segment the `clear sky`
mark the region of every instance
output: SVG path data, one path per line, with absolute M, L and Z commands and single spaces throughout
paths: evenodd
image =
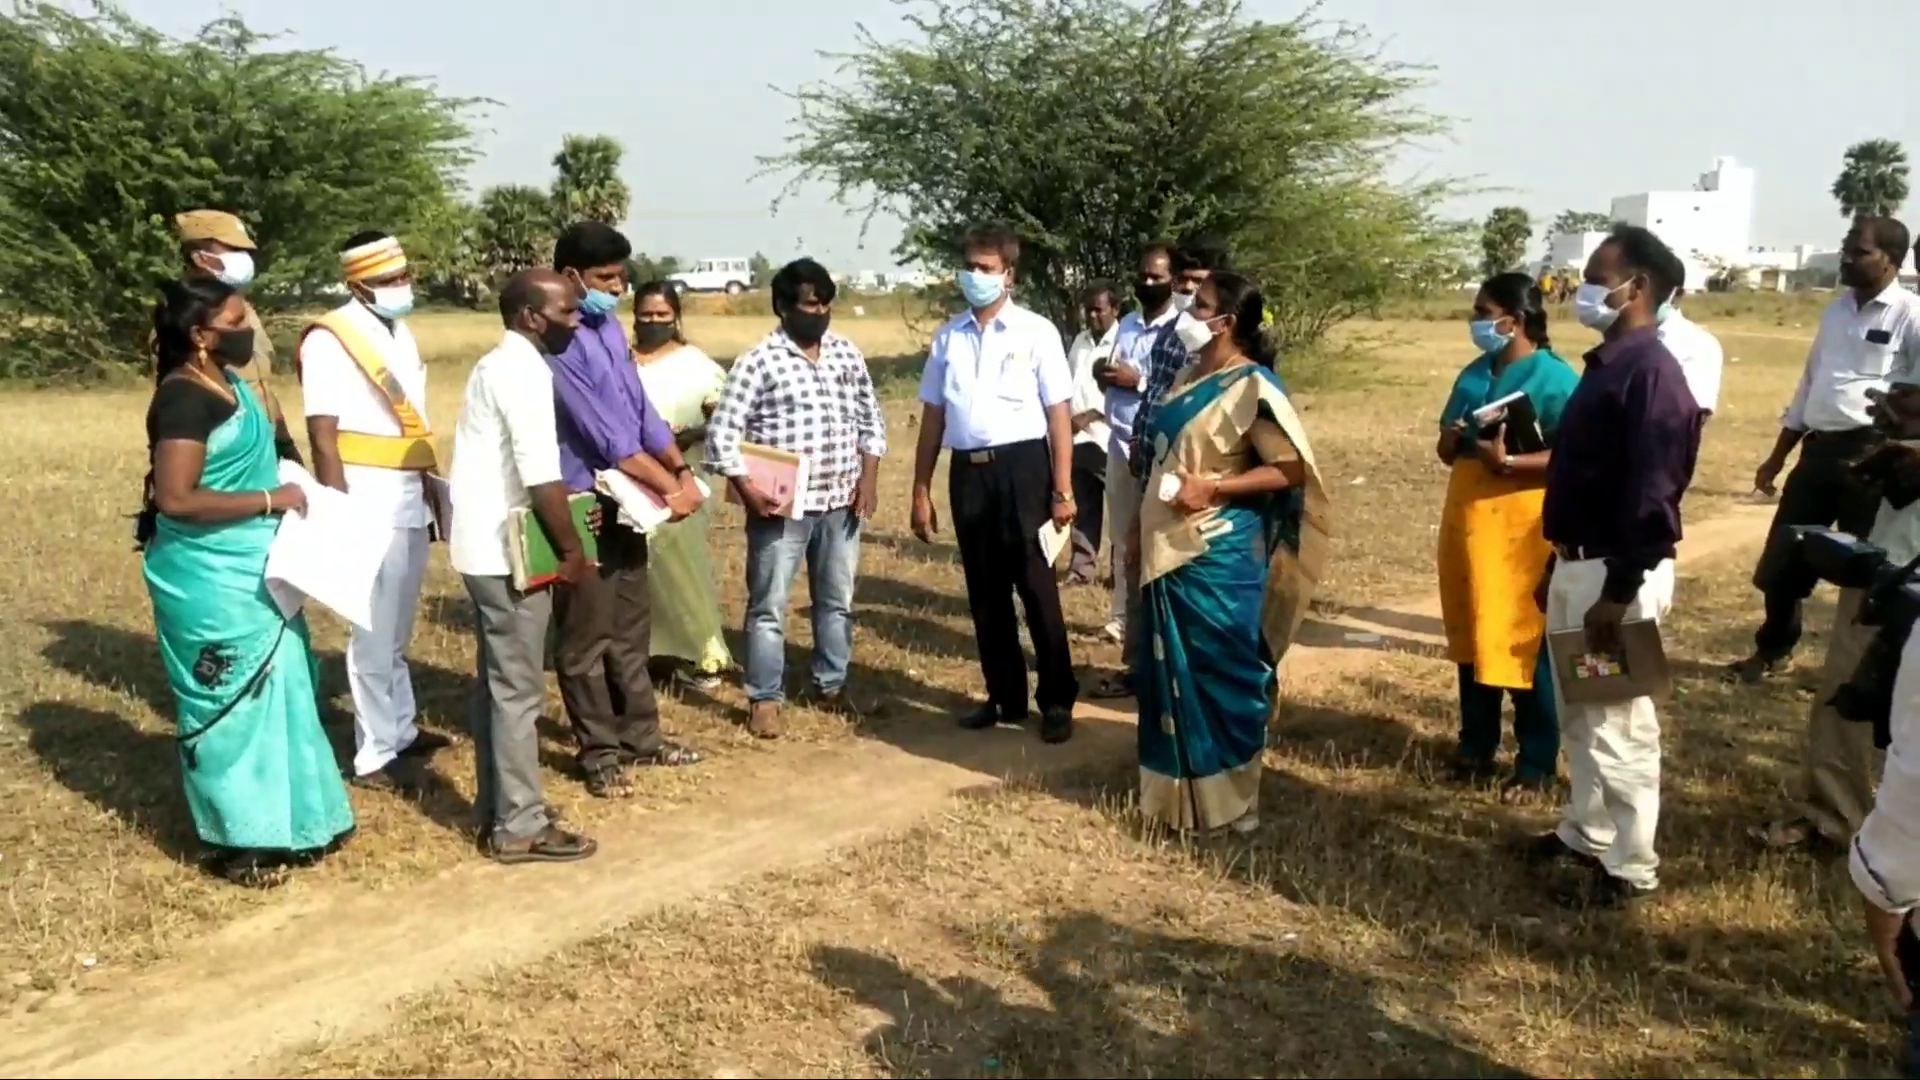
M 1501 191 L 1462 201 L 1458 214 L 1477 217 L 1499 202 L 1523 205 L 1542 223 L 1564 208 L 1606 211 L 1612 196 L 1653 189 L 1686 189 L 1721 154 L 1757 169 L 1756 244 L 1836 246 L 1845 227 L 1828 192 L 1846 146 L 1865 137 L 1896 138 L 1920 160 L 1920 68 L 1906 57 L 1920 41 L 1920 1 L 1907 0 L 1611 0 L 1601 3 L 1522 3 L 1509 0 L 1325 0 L 1320 15 L 1368 27 L 1395 59 L 1432 67 L 1424 105 L 1457 121 L 1451 138 L 1408 159 L 1404 168 L 1470 178 Z M 859 22 L 891 37 L 900 24 L 890 0 L 558 0 L 390 0 L 344 4 L 319 0 L 122 0 L 129 13 L 170 33 L 185 34 L 224 11 L 236 11 L 258 30 L 284 30 L 301 46 L 332 48 L 376 70 L 431 77 L 449 94 L 493 98 L 472 183 L 548 183 L 551 158 L 564 133 L 608 133 L 626 145 L 625 177 L 635 193 L 629 233 L 637 249 L 686 257 L 812 253 L 838 270 L 887 269 L 898 225 L 878 221 L 861 248 L 860 215 L 813 191 L 770 213 L 780 181 L 755 177 L 757 156 L 781 149 L 793 110 L 778 89 L 835 75 L 820 50 L 846 49 Z M 1296 0 L 1247 0 L 1251 14 L 1278 20 L 1303 10 Z

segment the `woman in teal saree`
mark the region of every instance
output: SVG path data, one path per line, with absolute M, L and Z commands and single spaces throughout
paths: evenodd
M 213 280 L 170 283 L 154 314 L 158 380 L 146 422 L 153 465 L 138 533 L 160 649 L 177 705 L 176 739 L 188 803 L 199 837 L 211 849 L 207 867 L 239 885 L 277 886 L 290 866 L 317 860 L 352 833 L 354 818 L 342 776 L 319 720 L 316 669 L 303 616 L 284 618 L 265 590 L 264 569 L 281 513 L 305 508 L 300 488 L 279 483 L 278 460 L 298 453 L 247 384 L 228 370 L 250 359 L 253 345 L 244 305 L 234 290 Z
M 1325 499 L 1309 442 L 1273 368 L 1274 352 L 1261 328 L 1265 300 L 1248 280 L 1221 272 L 1201 288 L 1176 330 L 1195 357 L 1149 421 L 1153 463 L 1141 515 L 1144 632 L 1135 665 L 1139 701 L 1140 803 L 1144 817 L 1182 831 L 1256 828 L 1263 749 L 1278 682 L 1278 665 L 1306 612 L 1327 551 Z

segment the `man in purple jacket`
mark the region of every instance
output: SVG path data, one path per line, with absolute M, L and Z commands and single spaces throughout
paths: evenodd
M 553 611 L 558 630 L 556 664 L 562 697 L 578 744 L 578 758 L 590 795 L 605 798 L 631 794 L 628 766 L 683 766 L 699 762 L 700 754 L 662 738 L 655 694 L 648 670 L 651 622 L 646 537 L 619 522 L 618 506 L 601 496 L 597 569 L 576 584 L 556 586 Z M 620 232 L 600 222 L 583 222 L 567 228 L 556 241 L 553 268 L 569 280 L 580 296 L 581 327 L 566 351 L 552 357 L 562 475 L 570 493 L 592 492 L 598 471 L 618 470 L 659 495 L 678 519 L 696 511 L 703 499 L 668 425 L 647 399 L 615 308 L 626 289 L 631 245 Z

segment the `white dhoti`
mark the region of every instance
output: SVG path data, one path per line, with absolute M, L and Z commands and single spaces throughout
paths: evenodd
M 1658 857 L 1654 848 L 1660 801 L 1661 750 L 1659 721 L 1654 701 L 1645 697 L 1610 706 L 1566 704 L 1556 679 L 1555 692 L 1572 790 L 1556 834 L 1573 850 L 1599 859 L 1608 873 L 1636 887 L 1657 888 Z M 1588 610 L 1600 597 L 1606 574 L 1605 560 L 1557 560 L 1550 580 L 1546 618 L 1549 632 L 1582 627 Z M 1675 577 L 1672 559 L 1650 571 L 1624 618 L 1664 620 L 1672 601 Z
M 346 662 L 355 716 L 355 774 L 365 776 L 388 765 L 418 737 L 416 704 L 405 652 L 410 642 L 430 551 L 428 527 L 394 527 L 384 562 L 376 580 L 372 610 L 373 629 L 367 632 L 355 627 L 350 634 Z

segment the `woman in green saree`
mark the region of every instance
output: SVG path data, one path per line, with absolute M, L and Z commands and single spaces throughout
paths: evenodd
M 265 590 L 264 569 L 281 514 L 305 509 L 300 487 L 279 482 L 279 460 L 298 457 L 291 440 L 232 367 L 248 362 L 254 348 L 245 305 L 235 290 L 216 281 L 196 279 L 169 284 L 154 314 L 158 382 L 146 417 L 152 467 L 137 532 L 161 653 L 177 703 L 176 737 L 186 794 L 198 835 L 211 851 L 206 867 L 237 884 L 267 888 L 282 883 L 289 867 L 315 861 L 351 834 L 355 820 L 342 776 L 318 715 L 316 668 L 303 615 L 285 618 Z
M 1140 804 L 1143 816 L 1181 831 L 1250 830 L 1256 827 L 1263 752 L 1277 690 L 1279 663 L 1304 618 L 1327 554 L 1327 506 L 1310 443 L 1274 369 L 1275 350 L 1262 331 L 1264 299 L 1250 281 L 1222 271 L 1201 286 L 1174 330 L 1193 357 L 1148 422 L 1151 470 L 1140 519 L 1143 632 L 1134 665 L 1139 707 Z
M 724 639 L 715 574 L 708 540 L 710 513 L 705 505 L 693 516 L 659 527 L 649 539 L 649 579 L 652 609 L 652 654 L 674 666 L 674 676 L 700 689 L 713 690 L 734 664 Z M 681 328 L 680 300 L 674 290 L 664 282 L 646 282 L 635 291 L 633 349 L 640 379 L 650 404 L 668 421 L 690 466 L 701 467 L 706 425 L 725 379 L 725 371 L 701 350 L 687 343 Z

